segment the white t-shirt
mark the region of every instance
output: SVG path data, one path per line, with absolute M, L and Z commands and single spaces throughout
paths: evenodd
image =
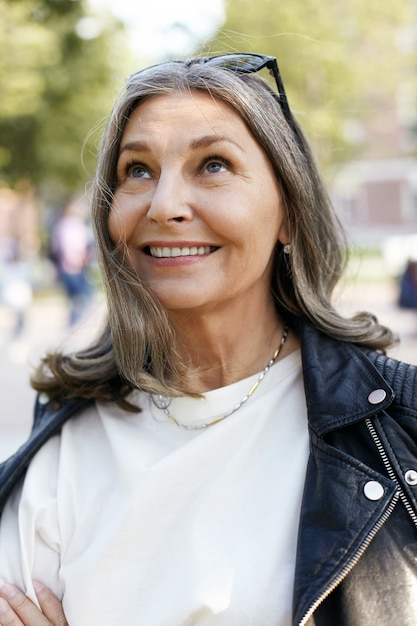
M 249 401 L 224 421 L 205 430 L 187 431 L 172 424 L 146 394 L 136 394 L 143 411 L 139 414 L 127 413 L 111 404 L 99 404 L 66 423 L 61 434 L 48 441 L 32 462 L 21 491 L 9 501 L 2 518 L 0 530 L 0 583 L 17 583 L 34 599 L 31 579 L 40 579 L 62 597 L 69 626 L 132 626 L 290 626 L 295 556 L 299 514 L 309 446 L 300 352 L 296 352 L 275 363 Z M 235 406 L 258 379 L 256 375 L 232 385 L 206 393 L 203 399 L 182 398 L 173 400 L 169 410 L 182 423 L 203 423 Z

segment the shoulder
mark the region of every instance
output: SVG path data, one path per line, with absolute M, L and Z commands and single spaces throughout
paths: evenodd
M 46 435 L 54 434 L 60 431 L 63 425 L 72 417 L 82 412 L 93 404 L 93 402 L 80 398 L 73 398 L 60 403 L 50 400 L 46 394 L 39 394 L 36 399 L 34 410 L 34 417 L 32 435 L 38 432 L 44 431 Z
M 39 396 L 35 403 L 33 427 L 29 437 L 13 455 L 0 464 L 0 512 L 15 486 L 20 482 L 34 458 L 48 444 L 47 449 L 51 451 L 56 448 L 56 442 L 50 443 L 61 431 L 65 423 L 73 416 L 81 413 L 93 404 L 81 400 L 68 402 L 58 408 L 53 406 L 53 402 Z
M 392 388 L 395 395 L 395 399 L 396 403 L 413 409 L 417 409 L 417 366 L 396 359 L 386 355 L 381 354 L 375 351 L 365 350 L 365 354 L 384 379 L 385 379 Z
M 303 366 L 304 385 L 309 411 L 310 423 L 316 432 L 323 433 L 337 426 L 344 426 L 357 421 L 361 417 L 373 415 L 377 411 L 386 410 L 397 417 L 401 414 L 417 417 L 417 367 L 397 360 L 366 347 L 329 336 L 310 325 L 305 324 L 302 328 L 301 343 Z M 371 397 L 377 390 L 381 399 L 375 403 Z
M 323 371 L 328 377 L 331 373 L 341 372 L 345 378 L 352 380 L 360 380 L 365 376 L 371 376 L 373 371 L 378 378 L 382 377 L 392 389 L 401 402 L 408 403 L 415 402 L 417 395 L 417 366 L 399 360 L 365 346 L 335 338 L 320 331 L 312 325 L 305 322 L 300 324 L 302 353 L 305 362 L 310 369 Z

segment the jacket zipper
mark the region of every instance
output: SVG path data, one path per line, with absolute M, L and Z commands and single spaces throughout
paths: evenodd
M 336 578 L 326 587 L 321 595 L 308 610 L 299 623 L 299 626 L 305 626 L 307 622 L 318 606 L 322 603 L 350 572 L 358 562 L 375 536 L 386 522 L 392 513 L 400 496 L 398 489 L 387 509 L 376 524 L 367 535 L 356 553 L 341 570 Z
M 382 459 L 390 479 L 396 483 L 402 503 L 410 516 L 415 526 L 417 527 L 417 516 L 413 508 L 410 504 L 394 471 L 384 447 L 381 441 L 371 420 L 369 418 L 365 420 L 365 422 L 368 429 Z
M 299 626 L 305 626 L 308 620 L 317 608 L 343 580 L 359 560 L 372 540 L 385 523 L 390 516 L 400 498 L 401 500 L 416 527 L 417 527 L 417 516 L 414 510 L 410 504 L 395 473 L 384 447 L 371 420 L 368 417 L 365 421 L 368 430 L 380 455 L 386 469 L 389 477 L 397 485 L 397 490 L 389 506 L 379 521 L 367 535 L 359 550 L 349 562 L 345 566 L 333 582 L 324 590 L 322 594 L 306 613 L 303 618 L 299 623 Z

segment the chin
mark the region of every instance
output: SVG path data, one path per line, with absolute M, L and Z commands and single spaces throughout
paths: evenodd
M 198 310 L 202 307 L 211 306 L 211 302 L 207 300 L 207 293 L 196 293 L 195 288 L 191 291 L 178 289 L 178 284 L 171 284 L 165 289 L 152 289 L 153 292 L 156 298 L 166 310 L 180 311 L 182 310 L 187 311 Z

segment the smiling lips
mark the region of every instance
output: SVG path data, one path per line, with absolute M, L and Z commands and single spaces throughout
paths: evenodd
M 152 257 L 163 258 L 181 257 L 198 256 L 202 256 L 207 255 L 216 250 L 218 247 L 208 246 L 177 247 L 158 247 L 150 246 L 148 249 L 149 253 Z

